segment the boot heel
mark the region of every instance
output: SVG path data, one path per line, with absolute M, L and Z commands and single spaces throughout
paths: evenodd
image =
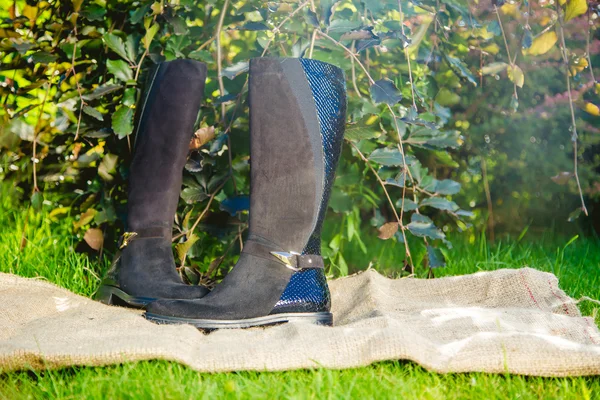
M 151 302 L 157 300 L 156 298 L 141 297 L 129 295 L 122 290 L 114 286 L 108 285 L 101 285 L 97 293 L 94 298 L 104 304 L 139 309 L 144 309 Z

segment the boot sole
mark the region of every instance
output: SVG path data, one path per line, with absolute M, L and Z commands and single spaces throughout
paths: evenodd
M 104 304 L 139 309 L 144 309 L 150 302 L 158 300 L 154 298 L 140 297 L 128 295 L 127 293 L 117 287 L 109 285 L 101 285 L 94 297 L 94 299 Z
M 159 324 L 186 324 L 191 325 L 199 329 L 209 330 L 220 329 L 235 329 L 274 325 L 290 322 L 295 322 L 310 323 L 320 325 L 333 326 L 333 315 L 328 312 L 306 313 L 282 313 L 247 319 L 231 320 L 219 320 L 172 317 L 154 314 L 146 312 L 144 315 L 147 320 Z

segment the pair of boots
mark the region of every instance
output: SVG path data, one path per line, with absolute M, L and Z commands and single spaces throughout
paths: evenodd
M 178 60 L 161 64 L 156 70 L 141 113 L 130 172 L 128 203 L 128 232 L 121 238 L 120 253 L 98 291 L 97 298 L 104 303 L 146 308 L 146 319 L 160 323 L 186 323 L 205 329 L 251 327 L 299 320 L 331 326 L 330 298 L 320 251 L 320 234 L 342 145 L 346 110 L 345 83 L 342 71 L 335 66 L 311 59 L 257 58 L 250 61 L 249 100 L 250 106 L 251 180 L 249 234 L 237 264 L 212 292 L 203 287 L 185 285 L 177 274 L 171 247 L 172 225 L 182 183 L 182 173 L 193 128 L 202 99 L 207 66 L 196 61 Z

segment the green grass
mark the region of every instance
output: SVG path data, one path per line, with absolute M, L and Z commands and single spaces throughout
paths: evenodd
M 368 367 L 336 371 L 321 369 L 273 373 L 242 372 L 238 373 L 201 374 L 175 363 L 152 361 L 98 368 L 80 367 L 44 372 L 29 371 L 0 373 L 0 399 L 37 398 L 216 398 L 378 398 L 411 398 L 434 399 L 440 398 L 533 399 L 583 399 L 600 398 L 600 377 L 549 379 L 475 373 L 442 375 L 429 372 L 410 362 L 383 362 Z M 456 275 L 486 270 L 527 266 L 555 273 L 560 278 L 561 286 L 570 295 L 576 298 L 585 295 L 600 299 L 600 242 L 595 238 L 577 238 L 567 245 L 568 240 L 550 236 L 501 241 L 490 247 L 484 238 L 466 235 L 455 241 L 454 248 L 448 252 L 449 264 L 436 272 L 437 276 Z M 2 200 L 0 206 L 0 271 L 31 277 L 39 276 L 82 295 L 91 295 L 98 283 L 98 278 L 107 266 L 73 250 L 78 238 L 71 236 L 69 228 L 71 222 L 51 223 L 46 212 L 30 213 L 26 223 L 26 211 L 11 209 L 8 200 Z M 383 242 L 365 233 L 363 239 L 371 255 L 364 254 L 351 245 L 345 245 L 344 255 L 352 270 L 367 266 L 373 260 L 375 267 L 388 274 L 398 274 L 398 268 L 393 261 L 403 254 L 393 242 Z M 581 305 L 582 313 L 594 316 L 598 306 L 588 302 Z M 26 245 L 21 246 L 25 226 Z

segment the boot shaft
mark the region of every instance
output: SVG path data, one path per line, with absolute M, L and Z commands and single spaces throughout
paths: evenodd
M 167 231 L 171 229 L 178 202 L 182 181 L 182 171 L 186 161 L 190 141 L 203 97 L 206 75 L 206 64 L 191 60 L 177 60 L 160 64 L 151 75 L 150 87 L 141 105 L 142 109 L 136 132 L 133 157 L 130 168 L 128 200 L 128 230 L 133 230 L 154 226 L 163 226 Z
M 266 239 L 276 246 L 287 250 L 312 254 L 320 254 L 320 232 L 328 201 L 342 144 L 346 109 L 345 84 L 343 73 L 339 68 L 319 61 L 307 59 L 293 59 L 260 58 L 251 60 L 249 93 L 251 138 L 251 189 L 250 238 Z

